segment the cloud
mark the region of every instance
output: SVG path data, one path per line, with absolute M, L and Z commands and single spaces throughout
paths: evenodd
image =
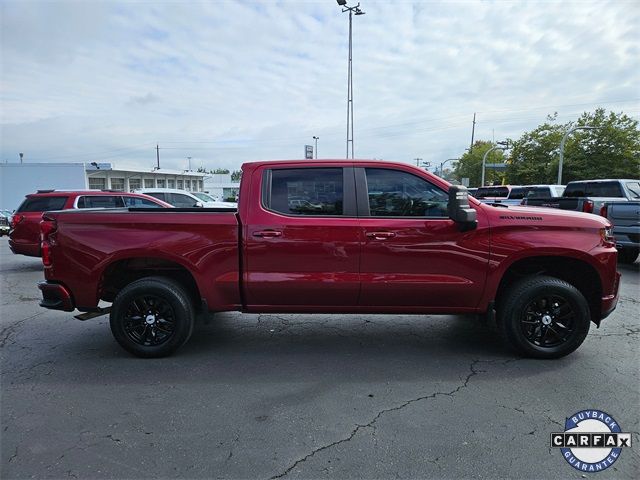
M 314 135 L 319 136 L 320 157 L 344 157 L 346 128 L 347 18 L 333 2 L 238 2 L 228 0 L 208 3 L 116 3 L 112 2 L 58 3 L 2 2 L 0 20 L 2 39 L 0 160 L 15 161 L 15 152 L 24 151 L 32 161 L 110 161 L 122 166 L 150 166 L 155 160 L 153 148 L 159 142 L 164 167 L 183 167 L 188 155 L 209 168 L 236 168 L 244 161 L 267 158 L 300 158 Z M 512 138 L 544 121 L 546 114 L 558 110 L 560 120 L 569 120 L 600 105 L 639 116 L 640 53 L 636 33 L 640 28 L 640 8 L 633 2 L 524 3 L 484 2 L 378 2 L 361 0 L 366 15 L 354 18 L 354 95 L 356 156 L 409 161 L 418 156 L 434 163 L 460 155 L 470 142 L 472 112 L 478 112 L 476 138 Z

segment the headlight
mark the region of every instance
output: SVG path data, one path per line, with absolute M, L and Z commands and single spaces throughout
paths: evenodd
M 611 247 L 615 247 L 615 236 L 614 238 L 612 227 L 609 227 L 611 226 L 600 229 L 600 230 L 602 245 L 604 246 Z

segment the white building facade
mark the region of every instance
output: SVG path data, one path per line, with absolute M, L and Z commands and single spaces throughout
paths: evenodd
M 166 169 L 141 170 L 135 169 L 118 169 L 109 164 L 99 164 L 95 163 L 86 165 L 87 185 L 89 189 L 124 191 L 129 192 L 142 188 L 175 188 L 190 191 L 204 191 L 204 181 L 206 174 L 197 172 Z
M 204 179 L 204 189 L 203 191 L 212 195 L 222 201 L 233 199 L 237 200 L 240 186 L 240 181 L 232 181 L 231 174 L 208 174 Z

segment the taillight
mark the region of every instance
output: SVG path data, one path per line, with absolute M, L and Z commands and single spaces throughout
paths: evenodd
M 600 209 L 600 216 L 607 218 L 608 212 L 607 205 L 605 204 L 604 203 Z
M 13 229 L 24 219 L 24 216 L 20 214 L 16 214 L 12 215 L 10 223 L 10 228 Z
M 45 266 L 52 266 L 51 245 L 50 240 L 52 235 L 57 229 L 57 224 L 54 220 L 44 217 L 40 223 L 41 255 L 42 261 Z
M 589 200 L 585 200 L 583 204 L 583 206 L 582 211 L 586 213 L 593 213 L 594 204 L 593 201 Z

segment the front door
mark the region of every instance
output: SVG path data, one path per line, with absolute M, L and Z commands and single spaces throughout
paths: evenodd
M 425 178 L 409 171 L 389 168 L 357 168 L 356 175 L 359 192 L 358 198 L 363 241 L 361 264 L 362 289 L 359 304 L 364 307 L 391 307 L 395 310 L 419 310 L 423 308 L 430 311 L 472 308 L 479 302 L 486 276 L 488 253 L 486 233 L 476 230 L 461 232 L 447 214 L 448 193 Z
M 262 167 L 254 172 L 251 179 L 251 192 L 262 192 L 262 198 L 240 199 L 251 202 L 243 234 L 244 256 L 244 286 L 245 302 L 250 310 L 273 311 L 310 311 L 320 306 L 328 310 L 346 310 L 357 305 L 359 289 L 359 266 L 361 233 L 356 215 L 353 167 L 337 163 L 333 166 L 293 168 Z

